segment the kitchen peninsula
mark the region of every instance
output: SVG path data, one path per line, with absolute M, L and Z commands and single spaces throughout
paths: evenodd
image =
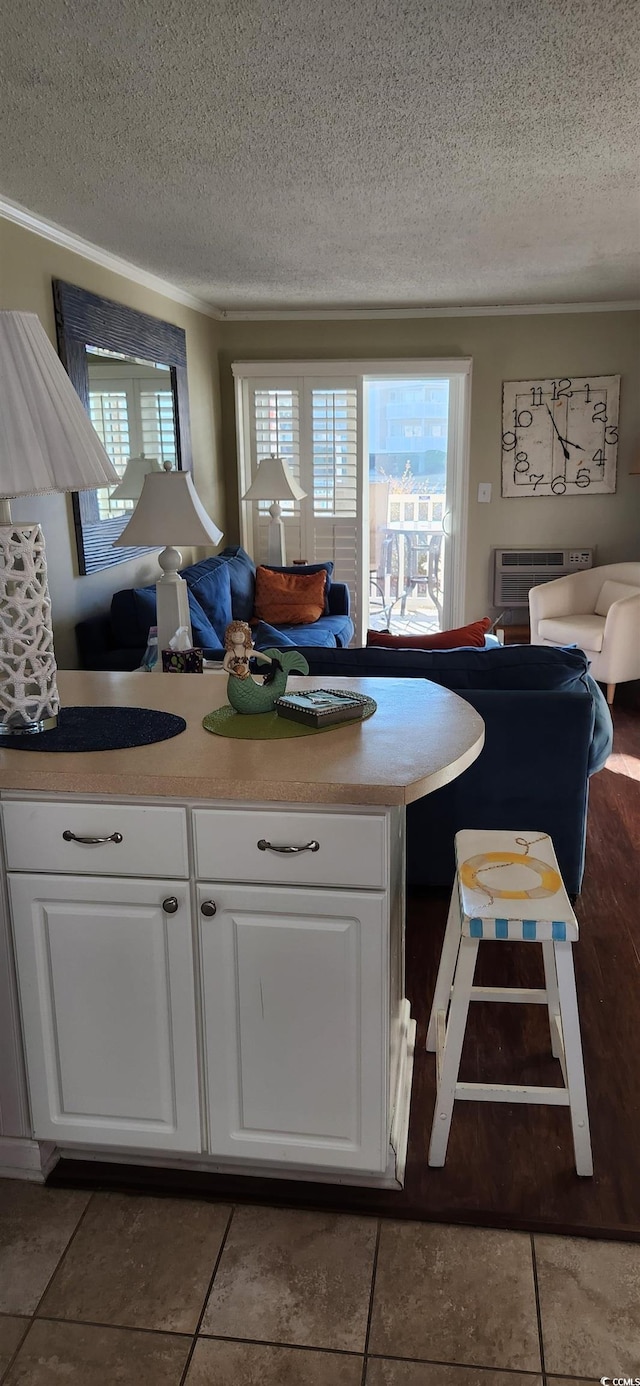
M 255 741 L 220 738 L 203 730 L 202 716 L 227 702 L 224 675 L 64 673 L 58 677 L 63 705 L 150 706 L 184 716 L 188 729 L 171 740 L 130 750 L 73 753 L 0 750 L 0 792 L 3 832 L 3 908 L 0 920 L 0 1043 L 5 1060 L 0 1081 L 0 1173 L 41 1179 L 61 1152 L 203 1170 L 283 1176 L 392 1187 L 403 1184 L 415 1028 L 404 993 L 404 807 L 461 774 L 483 749 L 483 722 L 474 709 L 455 694 L 421 679 L 333 679 L 334 687 L 366 693 L 379 703 L 371 720 L 295 740 Z M 290 680 L 290 688 L 323 686 L 323 679 Z

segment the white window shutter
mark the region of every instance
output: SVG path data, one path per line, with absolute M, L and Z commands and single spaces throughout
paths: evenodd
M 334 581 L 346 583 L 350 589 L 353 616 L 356 623 L 358 614 L 360 536 L 362 528 L 359 517 L 360 429 L 358 415 L 358 385 L 355 381 L 348 383 L 310 383 L 308 393 L 310 424 L 310 476 L 301 482 L 309 492 L 309 502 L 304 502 L 309 561 L 334 561 Z
M 302 484 L 300 474 L 300 393 L 298 380 L 283 380 L 275 382 L 252 381 L 249 390 L 250 409 L 249 426 L 250 452 L 250 479 L 254 478 L 259 460 L 272 454 L 282 457 L 294 479 Z M 302 537 L 300 502 L 282 501 L 281 508 L 285 529 L 287 561 L 304 556 L 301 549 Z M 268 562 L 269 501 L 253 503 L 253 556 L 257 564 Z

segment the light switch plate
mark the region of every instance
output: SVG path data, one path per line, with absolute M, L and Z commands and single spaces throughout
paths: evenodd
M 492 485 L 491 483 L 479 483 L 478 488 L 478 503 L 488 503 L 491 501 Z

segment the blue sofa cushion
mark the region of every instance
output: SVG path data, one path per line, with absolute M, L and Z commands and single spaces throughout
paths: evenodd
M 229 566 L 225 564 L 211 564 L 200 572 L 194 580 L 193 569 L 187 581 L 190 594 L 198 602 L 215 633 L 218 642 L 223 646 L 225 630 L 233 618 Z
M 342 615 L 322 616 L 317 622 L 304 625 L 283 625 L 276 630 L 276 643 L 297 646 L 305 649 L 310 648 L 318 651 L 319 655 L 329 649 L 334 651 L 348 644 L 353 635 L 354 627 L 350 617 Z M 335 673 L 341 672 L 336 668 Z
M 279 648 L 293 647 L 296 642 L 288 637 L 282 630 L 273 627 L 264 621 L 258 621 L 252 630 L 253 640 L 255 648 L 259 650 L 264 650 L 275 646 Z
M 330 611 L 329 599 L 329 595 L 334 567 L 333 561 L 327 561 L 309 564 L 286 566 L 279 566 L 267 564 L 262 566 L 268 567 L 270 571 L 291 574 L 298 574 L 302 572 L 308 574 L 312 574 L 324 570 L 326 574 L 324 615 L 328 615 Z
M 231 619 L 250 621 L 253 613 L 255 586 L 255 565 L 249 555 L 239 546 L 228 546 L 220 554 L 200 561 L 181 570 L 181 574 L 187 582 L 190 588 L 196 589 L 203 578 L 215 570 L 222 567 L 228 571 L 231 595 Z
M 113 595 L 111 607 L 111 623 L 113 642 L 122 649 L 142 650 L 146 648 L 149 628 L 157 622 L 156 603 L 156 589 L 154 585 L 143 588 L 121 590 Z M 190 615 L 194 644 L 198 648 L 214 650 L 223 647 L 216 631 L 193 593 L 189 590 L 188 594 Z

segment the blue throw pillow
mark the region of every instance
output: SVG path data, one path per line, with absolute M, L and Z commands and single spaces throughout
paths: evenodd
M 199 571 L 194 581 L 194 568 L 184 571 L 190 592 L 199 604 L 213 629 L 219 644 L 224 645 L 224 635 L 226 628 L 233 618 L 229 567 L 227 563 L 217 563 L 213 560 L 195 566 Z
M 279 566 L 267 564 L 261 566 L 267 567 L 270 571 L 291 574 L 297 574 L 301 573 L 310 574 L 325 570 L 326 574 L 324 615 L 328 615 L 330 611 L 328 594 L 331 584 L 334 567 L 333 561 L 328 561 L 309 564 L 308 563 L 288 566 Z
M 232 618 L 249 622 L 253 616 L 255 592 L 255 564 L 247 552 L 239 545 L 225 547 L 220 557 L 228 564 L 230 577 L 231 592 Z

